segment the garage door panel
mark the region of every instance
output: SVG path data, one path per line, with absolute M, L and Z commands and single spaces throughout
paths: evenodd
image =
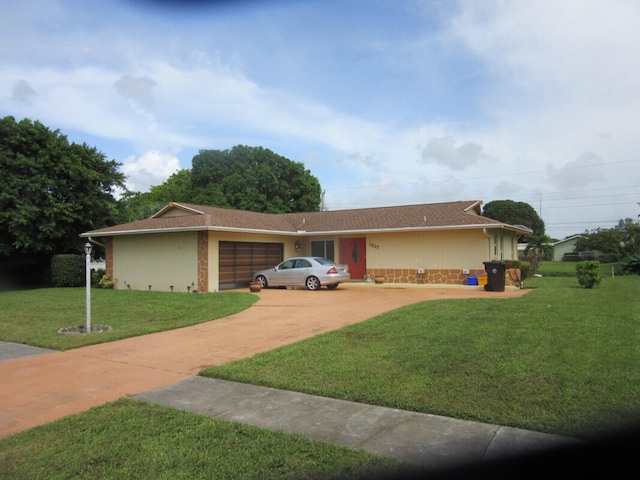
M 281 262 L 283 258 L 283 244 L 269 243 L 237 242 L 220 242 L 219 247 L 219 282 L 221 290 L 241 287 L 248 285 L 252 278 L 255 271 L 272 267 Z

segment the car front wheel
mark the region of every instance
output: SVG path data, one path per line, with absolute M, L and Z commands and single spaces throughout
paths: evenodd
M 312 276 L 307 278 L 305 283 L 307 288 L 310 290 L 316 290 L 320 289 L 321 285 L 321 284 L 318 278 Z
M 266 288 L 268 287 L 268 283 L 266 278 L 264 276 L 260 275 L 261 276 L 256 277 L 256 282 L 258 282 L 261 284 L 262 288 Z

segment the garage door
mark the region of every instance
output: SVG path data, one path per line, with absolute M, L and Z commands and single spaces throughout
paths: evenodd
M 219 288 L 223 290 L 248 286 L 255 271 L 272 267 L 283 261 L 283 245 L 278 243 L 231 242 L 220 242 L 219 247 Z

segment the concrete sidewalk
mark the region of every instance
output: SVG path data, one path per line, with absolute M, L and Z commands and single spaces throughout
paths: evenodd
M 580 442 L 576 439 L 513 428 L 398 410 L 280 390 L 202 377 L 195 377 L 134 396 L 138 400 L 172 407 L 229 421 L 300 435 L 327 443 L 356 448 L 425 467 L 439 469 L 502 459 L 575 445 Z

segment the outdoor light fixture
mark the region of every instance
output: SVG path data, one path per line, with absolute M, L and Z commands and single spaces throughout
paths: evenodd
M 91 286 L 91 274 L 90 265 L 92 246 L 88 241 L 84 246 L 86 265 L 86 318 L 85 333 L 91 333 L 91 294 L 90 290 Z

